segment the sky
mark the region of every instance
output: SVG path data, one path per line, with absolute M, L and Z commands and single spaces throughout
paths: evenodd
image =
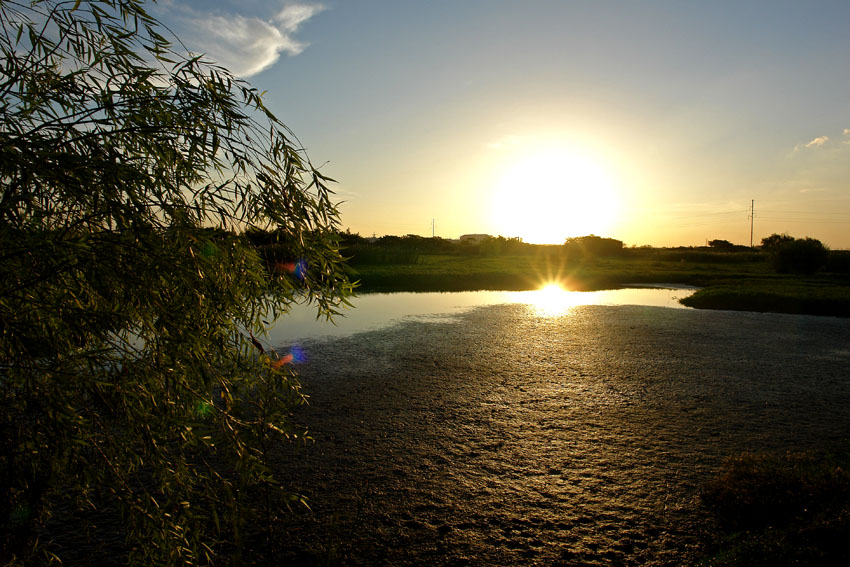
M 669 1 L 337 0 L 294 2 L 283 0 L 168 0 L 159 2 L 156 13 L 193 51 L 203 52 L 265 92 L 266 105 L 295 132 L 313 164 L 336 181 L 342 228 L 367 236 L 418 234 L 452 239 L 471 232 L 520 238 L 529 243 L 560 243 L 569 237 L 590 234 L 620 239 L 628 246 L 700 246 L 715 239 L 750 245 L 775 232 L 817 238 L 834 249 L 850 249 L 850 1 Z

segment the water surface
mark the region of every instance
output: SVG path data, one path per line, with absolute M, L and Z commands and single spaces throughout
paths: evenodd
M 386 327 L 403 321 L 418 320 L 441 322 L 449 320 L 476 307 L 489 305 L 516 304 L 528 306 L 534 315 L 546 317 L 562 315 L 579 306 L 590 305 L 638 305 L 689 309 L 678 301 L 692 294 L 696 288 L 672 285 L 668 287 L 633 287 L 613 290 L 593 291 L 568 291 L 557 288 L 549 288 L 531 291 L 491 291 L 363 294 L 353 299 L 354 308 L 345 310 L 344 315 L 336 318 L 333 323 L 317 319 L 315 307 L 308 305 L 298 305 L 271 328 L 268 338 L 273 346 L 284 346 L 300 340 L 323 338 L 337 338 Z
M 487 565 L 676 566 L 697 564 L 713 519 L 700 504 L 700 488 L 720 471 L 724 460 L 746 451 L 773 452 L 846 448 L 850 442 L 850 383 L 848 379 L 850 320 L 826 317 L 636 306 L 581 306 L 550 317 L 533 304 L 510 303 L 472 308 L 445 320 L 407 318 L 389 327 L 332 340 L 304 341 L 308 359 L 298 370 L 309 402 L 294 417 L 307 426 L 315 443 L 284 445 L 272 464 L 293 491 L 307 495 L 311 508 L 282 518 L 273 550 L 278 564 L 318 564 L 330 558 L 344 565 Z

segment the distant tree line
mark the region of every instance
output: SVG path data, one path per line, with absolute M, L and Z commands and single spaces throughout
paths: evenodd
M 335 243 L 350 265 L 401 265 L 418 263 L 423 255 L 511 256 L 548 254 L 571 262 L 597 258 L 651 254 L 660 260 L 702 263 L 757 262 L 770 261 L 777 273 L 812 274 L 820 270 L 836 273 L 850 273 L 850 251 L 831 251 L 821 241 L 809 237 L 797 238 L 784 234 L 773 234 L 762 239 L 760 246 L 753 248 L 718 239 L 708 240 L 707 246 L 663 248 L 643 247 L 625 247 L 621 240 L 593 235 L 567 238 L 563 245 L 538 245 L 527 243 L 517 237 L 492 236 L 476 242 L 452 240 L 436 237 L 425 237 L 411 234 L 403 236 L 386 235 L 379 238 L 367 238 L 347 230 L 335 234 Z M 300 256 L 300 246 L 283 233 L 253 228 L 244 234 L 255 246 L 272 271 L 286 272 Z
M 351 265 L 416 264 L 421 254 L 452 254 L 456 252 L 456 243 L 442 238 L 428 238 L 416 235 L 396 236 L 389 235 L 378 238 L 369 239 L 349 231 L 339 234 L 341 251 Z
M 808 275 L 823 269 L 835 272 L 850 272 L 850 255 L 841 252 L 831 253 L 828 247 L 819 240 L 810 237 L 796 238 L 786 234 L 775 233 L 761 240 L 760 251 L 762 255 L 766 254 L 777 273 L 792 273 Z M 725 240 L 710 240 L 707 245 L 714 250 L 737 253 L 751 251 L 749 247 L 737 245 Z
M 567 239 L 563 245 L 537 245 L 528 243 L 517 237 L 491 236 L 475 242 L 451 240 L 435 237 L 429 238 L 416 235 L 396 236 L 385 236 L 378 238 L 365 238 L 358 234 L 347 231 L 339 235 L 339 245 L 343 254 L 351 265 L 398 264 L 416 264 L 422 254 L 434 254 L 480 256 L 540 255 L 565 256 L 574 259 L 589 257 L 618 255 L 624 252 L 623 241 L 591 235 Z

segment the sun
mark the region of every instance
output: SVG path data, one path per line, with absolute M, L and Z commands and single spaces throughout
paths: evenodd
M 613 175 L 602 161 L 587 153 L 571 148 L 557 147 L 528 153 L 507 164 L 494 187 L 491 204 L 491 221 L 499 233 L 505 236 L 520 236 L 525 242 L 560 244 L 568 237 L 594 234 L 604 236 L 612 229 L 619 215 L 619 203 Z

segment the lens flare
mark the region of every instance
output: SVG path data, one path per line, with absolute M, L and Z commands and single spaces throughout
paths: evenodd
M 302 280 L 306 277 L 308 267 L 306 260 L 302 259 L 297 261 L 279 262 L 275 263 L 275 269 L 280 272 L 283 272 L 294 275 L 297 279 Z
M 298 345 L 293 345 L 288 353 L 285 354 L 270 363 L 271 367 L 276 370 L 287 364 L 296 364 L 306 362 L 307 358 L 302 348 Z
M 293 345 L 290 350 L 289 356 L 292 356 L 292 363 L 302 363 L 307 361 L 305 353 L 300 345 Z

